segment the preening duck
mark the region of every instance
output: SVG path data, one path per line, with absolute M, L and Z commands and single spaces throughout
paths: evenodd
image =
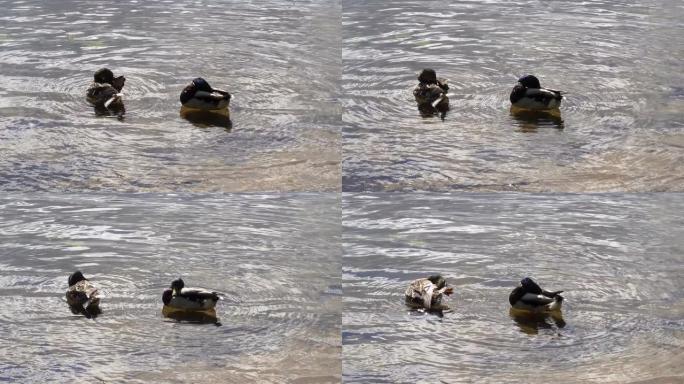
M 408 305 L 425 308 L 426 309 L 442 309 L 441 301 L 444 294 L 449 295 L 453 294 L 453 287 L 447 287 L 446 281 L 442 276 L 438 274 L 412 281 L 407 288 L 405 292 L 405 300 Z
M 89 318 L 100 313 L 99 306 L 100 298 L 98 289 L 87 279 L 83 275 L 79 270 L 69 276 L 68 281 L 69 287 L 66 293 L 66 297 L 67 303 L 74 314 L 82 313 Z
M 419 83 L 415 88 L 413 92 L 415 99 L 419 106 L 428 105 L 434 108 L 446 108 L 449 101 L 447 95 L 448 87 L 446 79 L 438 79 L 435 70 L 427 68 L 429 69 L 423 69 L 418 77 Z
M 94 77 L 94 81 L 86 91 L 86 97 L 88 101 L 96 107 L 113 108 L 123 106 L 123 95 L 121 92 L 125 82 L 125 77 L 123 76 L 114 77 L 113 72 L 107 68 L 103 68 L 95 72 Z
M 560 294 L 564 291 L 556 291 L 552 292 L 544 290 L 535 282 L 530 278 L 526 276 L 520 283 L 509 295 L 509 302 L 513 308 L 527 311 L 538 312 L 557 311 L 561 309 L 563 298 Z
M 520 78 L 510 94 L 510 100 L 513 106 L 519 108 L 533 110 L 546 110 L 559 108 L 563 97 L 561 91 L 542 88 L 538 79 L 532 75 L 527 75 Z
M 225 109 L 228 107 L 231 97 L 231 96 L 228 92 L 212 88 L 207 81 L 202 78 L 196 78 L 187 86 L 183 90 L 180 96 L 180 101 L 184 107 L 189 108 L 209 111 Z
M 202 311 L 213 310 L 219 298 L 216 292 L 201 289 L 185 288 L 183 280 L 179 278 L 171 283 L 170 289 L 166 289 L 163 293 L 162 300 L 165 306 L 172 310 L 181 311 Z

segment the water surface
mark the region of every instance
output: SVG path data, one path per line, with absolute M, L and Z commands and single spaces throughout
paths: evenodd
M 684 221 L 679 213 L 684 196 L 668 194 L 622 195 L 428 194 L 346 194 L 343 203 L 343 284 L 344 296 L 343 329 L 343 379 L 351 383 L 473 383 L 588 383 L 671 383 L 684 381 L 684 279 Z M 509 314 L 508 293 L 524 276 L 532 276 L 547 290 L 565 290 L 562 318 L 525 318 Z M 456 291 L 446 302 L 452 309 L 439 316 L 410 310 L 404 304 L 403 293 L 410 280 L 441 272 Z
M 223 382 L 340 382 L 340 316 L 341 312 L 340 257 L 340 231 L 339 201 L 335 195 L 109 195 L 92 193 L 67 195 L 38 194 L 5 196 L 0 201 L 0 327 L 4 347 L 0 351 L 0 380 L 12 382 L 105 382 L 152 383 Z M 188 286 L 211 288 L 222 296 L 215 309 L 222 325 L 177 323 L 162 316 L 161 292 L 180 275 Z M 102 291 L 102 314 L 93 321 L 71 313 L 64 299 L 69 274 L 78 268 Z
M 337 100 L 340 72 L 340 7 L 335 1 L 298 1 L 278 0 L 254 2 L 226 1 L 213 2 L 181 1 L 95 1 L 51 2 L 30 0 L 22 1 L 1 1 L 0 62 L 0 184 L 4 190 L 205 191 L 268 191 L 335 190 L 339 188 L 340 139 L 339 134 L 340 108 Z M 230 118 L 186 119 L 180 116 L 179 94 L 184 86 L 200 75 L 213 86 L 233 93 Z M 95 70 L 105 66 L 127 77 L 124 93 L 126 111 L 124 117 L 98 116 L 83 97 Z
M 343 187 L 346 191 L 380 190 L 571 191 L 684 191 L 684 173 L 679 165 L 684 159 L 684 76 L 680 68 L 684 57 L 684 5 L 679 1 L 587 1 L 583 2 L 547 1 L 373 1 L 343 0 L 343 66 L 344 118 Z M 568 92 L 559 116 L 510 114 L 508 97 L 519 76 L 529 73 L 537 74 L 543 86 Z M 450 79 L 450 109 L 444 120 L 421 117 L 411 94 L 418 72 L 425 67 L 435 68 L 439 76 Z

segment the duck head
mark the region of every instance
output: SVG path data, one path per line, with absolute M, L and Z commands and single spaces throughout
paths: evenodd
M 72 286 L 77 283 L 84 280 L 87 280 L 80 271 L 77 271 L 75 272 L 69 276 L 68 281 L 69 286 Z
M 100 84 L 106 83 L 111 85 L 114 80 L 114 75 L 112 71 L 110 69 L 106 68 L 102 68 L 95 72 L 94 77 L 94 81 L 97 83 L 102 83 Z
M 164 304 L 164 305 L 168 305 L 170 302 L 172 298 L 172 290 L 170 289 L 165 289 L 162 296 L 162 300 Z
M 420 83 L 431 84 L 437 84 L 437 78 L 435 70 L 427 68 L 423 69 L 418 77 L 418 79 Z
M 532 75 L 526 75 L 517 80 L 519 81 L 518 82 L 526 88 L 541 88 L 539 80 L 534 76 Z
M 176 293 L 180 294 L 184 286 L 184 281 L 180 278 L 173 281 L 172 282 L 170 287 L 172 291 L 172 293 Z
M 190 86 L 194 88 L 195 90 L 209 92 L 209 93 L 213 92 L 213 88 L 211 87 L 207 81 L 202 78 L 197 78 L 192 81 L 192 82 Z
M 438 275 L 432 275 L 428 277 L 428 280 L 432 282 L 432 283 L 436 285 L 437 289 L 441 289 L 445 287 L 446 285 L 446 281 L 441 275 L 437 274 Z
M 520 283 L 520 285 L 526 293 L 542 294 L 542 290 L 540 286 L 529 277 L 525 277 L 527 278 L 522 279 Z

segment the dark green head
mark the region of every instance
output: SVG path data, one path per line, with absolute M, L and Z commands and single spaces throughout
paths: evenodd
M 184 281 L 180 278 L 173 281 L 172 282 L 170 288 L 175 292 L 179 294 L 184 287 Z
M 527 75 L 522 77 L 517 81 L 521 84 L 526 88 L 531 88 L 536 89 L 541 88 L 539 80 L 535 76 L 531 75 Z
M 445 287 L 446 285 L 446 281 L 441 275 L 437 274 L 436 275 L 432 275 L 428 277 L 429 282 L 430 281 L 437 286 L 437 290 Z
M 68 277 L 68 282 L 69 286 L 72 286 L 77 283 L 84 280 L 87 280 L 80 271 L 77 271 L 70 275 L 69 279 Z
M 422 71 L 418 77 L 418 79 L 420 83 L 431 84 L 437 84 L 437 78 L 435 70 L 427 68 L 422 70 Z
M 103 83 L 112 84 L 112 83 L 114 79 L 114 75 L 112 71 L 110 69 L 106 68 L 102 68 L 95 72 L 94 77 L 94 81 L 98 83 Z

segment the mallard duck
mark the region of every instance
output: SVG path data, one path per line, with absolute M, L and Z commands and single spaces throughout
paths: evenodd
M 564 291 L 556 291 L 552 292 L 544 290 L 535 282 L 530 278 L 526 276 L 520 283 L 509 295 L 509 301 L 512 307 L 515 309 L 537 312 L 557 311 L 561 309 L 563 298 L 560 294 Z
M 449 101 L 447 95 L 448 87 L 446 79 L 438 79 L 435 70 L 431 69 L 423 69 L 418 77 L 419 83 L 415 88 L 413 92 L 416 102 L 420 105 L 429 105 L 434 108 L 443 108 L 448 105 Z
M 405 300 L 407 304 L 428 309 L 439 309 L 441 306 L 441 302 L 443 294 L 450 295 L 453 293 L 453 288 L 447 286 L 446 280 L 442 276 L 438 274 L 412 281 L 407 288 L 405 292 Z
M 216 292 L 200 289 L 184 288 L 184 282 L 181 278 L 174 280 L 171 284 L 170 289 L 166 289 L 163 293 L 162 300 L 165 306 L 172 310 L 185 311 L 200 311 L 213 310 L 219 298 Z
M 219 110 L 227 108 L 230 102 L 231 96 L 228 92 L 212 88 L 207 81 L 202 78 L 196 78 L 187 86 L 183 90 L 180 96 L 180 100 L 183 106 L 187 108 L 197 109 L 210 111 L 215 110 Z
M 513 106 L 519 108 L 533 110 L 546 110 L 559 108 L 563 97 L 562 92 L 545 88 L 541 88 L 539 80 L 534 75 L 527 75 L 520 78 L 510 94 L 510 100 Z
M 94 77 L 94 81 L 87 90 L 86 95 L 87 100 L 96 107 L 102 107 L 106 108 L 122 106 L 123 104 L 123 95 L 121 92 L 125 82 L 125 77 L 123 76 L 114 77 L 113 72 L 107 68 L 103 68 L 95 72 Z
M 73 307 L 82 307 L 84 308 L 95 307 L 99 305 L 100 299 L 98 289 L 91 284 L 89 280 L 84 277 L 81 271 L 77 271 L 68 277 L 68 281 L 69 287 L 66 293 L 66 299 L 68 304 Z

